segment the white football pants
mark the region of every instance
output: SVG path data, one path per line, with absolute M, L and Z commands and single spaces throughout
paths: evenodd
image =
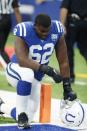
M 28 102 L 28 106 L 27 113 L 32 120 L 33 116 L 37 110 L 39 105 L 40 99 L 40 93 L 41 83 L 37 80 L 34 78 L 34 73 L 32 69 L 21 67 L 17 64 L 15 63 L 9 63 L 7 67 L 6 73 L 6 77 L 9 84 L 10 83 L 13 87 L 17 87 L 17 84 L 20 79 L 24 81 L 26 81 L 32 83 L 31 92 L 31 93 L 28 98 L 29 99 Z

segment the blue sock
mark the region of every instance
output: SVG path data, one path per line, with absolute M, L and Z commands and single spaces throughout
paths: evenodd
M 17 94 L 20 95 L 25 96 L 30 95 L 31 91 L 31 83 L 25 81 L 19 80 L 17 87 Z
M 31 83 L 24 81 L 20 80 L 18 83 L 17 88 L 17 99 L 16 106 L 17 110 L 16 110 L 18 115 L 19 114 L 22 112 L 23 112 L 27 113 L 27 108 L 28 104 L 29 96 L 31 93 Z

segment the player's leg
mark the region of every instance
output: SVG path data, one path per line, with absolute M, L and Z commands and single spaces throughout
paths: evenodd
M 78 44 L 78 47 L 80 51 L 80 53 L 85 59 L 87 63 L 87 21 L 82 23 L 84 24 L 83 25 L 79 32 L 79 37 L 78 42 L 79 40 Z
M 6 114 L 7 115 L 11 117 L 16 120 L 16 108 L 14 104 L 11 105 L 10 103 L 5 103 L 3 99 L 1 97 L 0 100 L 0 115 Z
M 4 100 L 0 98 L 0 102 L 1 100 L 0 105 L 0 112 L 2 112 L 15 119 L 16 121 L 16 104 L 12 104 L 12 106 L 8 101 L 8 103 L 4 101 Z M 15 74 L 10 72 L 10 70 L 9 68 L 8 70 L 9 66 L 8 64 L 7 67 L 5 74 L 6 72 L 6 77 L 9 84 L 13 87 L 17 87 L 17 84 L 19 79 L 16 75 L 15 77 Z M 16 99 L 16 98 L 15 97 L 15 99 Z
M 31 95 L 29 97 L 28 102 L 28 106 L 26 111 L 28 115 L 29 121 L 31 122 L 32 121 L 35 114 L 38 108 L 40 100 L 40 94 L 41 84 L 38 80 L 34 79 L 32 84 Z M 16 120 L 16 114 L 17 116 L 16 109 L 16 105 L 14 104 L 10 105 L 12 104 L 3 102 L 3 99 L 1 102 L 2 106 L 1 107 L 1 112 L 2 112 L 10 116 Z M 7 76 L 9 80 L 10 81 L 12 81 L 9 83 L 15 87 L 17 84 L 19 82 L 11 77 L 9 77 Z
M 11 26 L 11 20 L 10 16 L 6 16 L 6 19 L 3 15 L 1 22 L 0 23 L 0 53 L 2 58 L 6 64 L 10 62 L 9 56 L 8 55 L 5 50 L 5 47 L 8 36 L 10 32 Z M 3 67 L 3 64 L 1 60 L 2 65 Z
M 67 51 L 69 60 L 70 72 L 70 79 L 72 83 L 73 83 L 75 79 L 74 66 L 74 45 L 76 41 L 76 34 L 77 36 L 76 32 L 77 34 L 76 29 L 77 28 L 70 26 L 68 27 L 67 28 L 67 32 L 66 39 Z
M 34 74 L 32 70 L 28 68 L 24 68 L 17 65 L 19 64 L 9 63 L 7 67 L 7 69 L 6 74 L 8 82 L 13 86 L 16 86 L 17 90 L 16 105 L 17 118 L 18 120 L 18 116 L 19 118 L 21 113 L 25 113 L 27 116 L 27 106 L 29 97 L 31 93 L 31 88 L 32 82 L 34 78 Z M 23 126 L 22 123 L 21 126 Z M 12 80 L 13 78 L 13 82 Z M 16 83 L 15 81 L 16 79 Z
M 39 106 L 40 100 L 40 93 L 41 85 L 40 81 L 39 81 L 35 79 L 34 79 L 32 83 L 31 95 L 30 95 L 28 103 L 28 109 L 27 107 L 28 112 L 27 110 L 28 114 L 28 116 L 30 120 L 31 121 L 32 121 L 37 110 Z
M 18 117 L 18 121 L 17 118 L 16 105 L 9 103 L 5 103 L 0 97 L 0 115 L 3 116 L 1 115 L 5 114 L 11 117 L 19 123 L 22 122 L 21 124 L 23 124 L 23 123 L 28 127 L 29 127 L 28 122 L 28 117 L 23 111 Z
M 1 105 L 5 103 L 4 102 L 0 97 L 0 115 L 1 115 L 5 114 L 1 111 Z
M 8 37 L 10 31 L 5 30 L 7 31 L 0 33 L 2 34 L 1 38 L 2 36 L 2 39 L 0 43 L 1 44 L 0 48 L 0 52 L 1 56 L 6 63 L 7 65 L 10 61 L 10 59 L 6 51 L 5 50 L 6 41 Z M 3 67 L 3 64 L 2 65 Z

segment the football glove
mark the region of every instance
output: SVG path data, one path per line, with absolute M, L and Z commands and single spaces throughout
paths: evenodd
M 77 98 L 77 94 L 72 90 L 70 80 L 69 78 L 64 78 L 63 81 L 63 85 L 64 93 L 63 91 L 64 100 L 67 100 L 72 101 L 76 99 Z
M 43 73 L 48 75 L 49 76 L 53 78 L 53 79 L 56 83 L 60 83 L 62 80 L 62 78 L 58 71 L 51 67 L 46 65 L 41 65 L 39 69 L 39 71 L 43 72 Z

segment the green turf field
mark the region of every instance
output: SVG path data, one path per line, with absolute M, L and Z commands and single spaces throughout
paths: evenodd
M 82 102 L 87 103 L 87 64 L 84 59 L 79 53 L 78 49 L 75 48 L 75 70 L 76 78 L 76 82 L 77 83 L 73 84 L 72 85 L 73 90 L 77 93 L 78 97 Z M 43 80 L 43 82 L 51 83 L 52 85 L 52 97 L 54 98 L 58 98 L 58 99 L 62 98 L 62 84 L 55 84 L 47 75 Z M 6 80 L 4 71 L 1 67 L 0 70 L 0 90 L 16 91 L 14 90 L 16 89 L 8 85 L 7 80 Z M 9 47 L 9 48 L 13 46 L 14 38 L 12 35 L 10 35 L 8 40 L 7 43 L 7 47 Z M 54 54 L 53 55 L 51 58 L 50 65 L 56 68 L 57 68 L 57 62 L 56 62 Z M 2 118 L 1 120 L 0 118 L 0 124 L 2 121 L 2 123 L 4 122 L 5 124 L 5 121 L 10 122 L 14 122 L 12 121 L 11 120 Z

